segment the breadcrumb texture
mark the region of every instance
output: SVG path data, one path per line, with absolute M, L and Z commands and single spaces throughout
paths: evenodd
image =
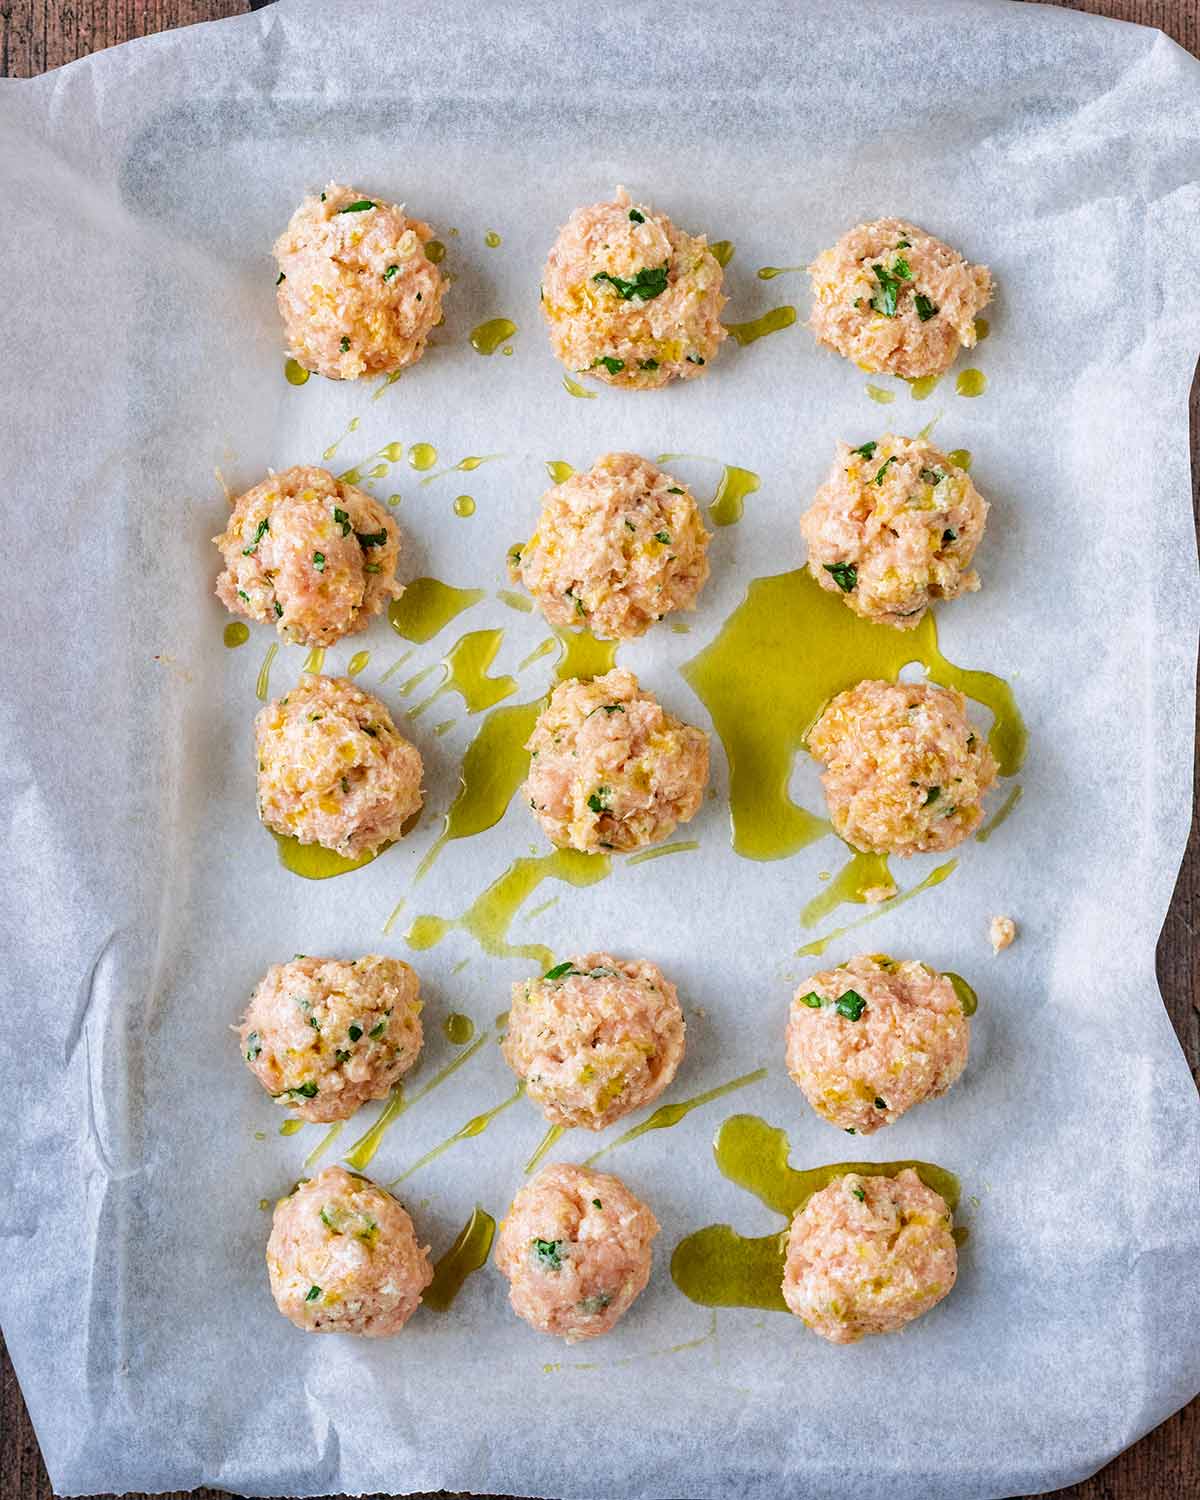
M 274 253 L 282 279 L 277 283 L 276 296 L 291 356 L 304 368 L 337 381 L 396 372 L 419 361 L 429 335 L 440 320 L 442 299 L 450 283 L 424 253 L 434 233 L 428 223 L 407 217 L 402 206 L 371 198 L 356 188 L 330 182 L 322 194 L 307 196 L 275 243 Z
M 806 740 L 811 753 L 826 766 L 821 778 L 837 835 L 859 851 L 907 855 L 952 849 L 971 834 L 983 817 L 982 799 L 996 781 L 997 767 L 984 735 L 967 718 L 965 697 L 955 689 L 928 684 L 866 680 L 830 700 Z
M 634 204 L 624 189 L 619 187 L 613 200 L 579 208 L 567 220 L 549 254 L 542 278 L 542 307 L 555 354 L 568 369 L 614 385 L 642 389 L 661 387 L 673 379 L 691 379 L 706 373 L 727 334 L 720 321 L 723 273 L 704 236 L 689 236 L 646 204 Z
M 433 1275 L 428 1246 L 421 1246 L 408 1213 L 387 1190 L 339 1166 L 330 1166 L 277 1204 L 266 1252 L 270 1289 L 282 1314 L 303 1331 L 381 1337 L 398 1334 L 416 1310 Z
M 586 625 L 597 637 L 625 639 L 638 637 L 673 610 L 692 610 L 709 573 L 707 551 L 710 535 L 705 529 L 694 497 L 686 486 L 636 454 L 618 452 L 604 455 L 585 473 L 577 473 L 545 492 L 537 527 L 517 558 L 510 554 L 509 577 L 526 586 L 549 623 L 562 627 Z
M 257 985 L 237 1032 L 243 1058 L 264 1089 L 299 1118 L 314 1122 L 333 1122 L 349 1118 L 363 1103 L 384 1097 L 416 1061 L 422 1045 L 420 986 L 415 970 L 401 960 L 372 954 L 350 961 L 305 956 L 270 968 Z
M 656 1099 L 671 1082 L 685 1051 L 685 1024 L 675 987 L 652 962 L 622 960 L 605 953 L 590 953 L 569 960 L 570 968 L 562 974 L 559 965 L 543 978 L 513 984 L 508 1022 L 502 1049 L 510 1068 L 526 1082 L 527 1092 L 553 1125 L 599 1130 Z
M 861 955 L 834 969 L 815 974 L 799 986 L 792 1001 L 786 1039 L 787 1070 L 819 1116 L 838 1128 L 866 1136 L 893 1122 L 913 1106 L 943 1094 L 960 1077 L 969 1056 L 970 1023 L 949 979 L 924 964 L 913 960 L 898 961 L 883 955 Z M 866 1002 L 855 1020 L 853 1001 L 838 1011 L 837 1002 L 848 993 Z
M 897 218 L 885 218 L 852 228 L 809 266 L 814 300 L 809 324 L 818 341 L 868 371 L 911 379 L 940 375 L 948 369 L 962 348 L 972 348 L 977 340 L 974 320 L 992 298 L 992 279 L 987 267 L 969 265 L 959 253 L 913 224 Z
M 989 936 L 994 956 L 1011 946 L 1017 935 L 1016 923 L 1011 917 L 1003 915 L 997 915 L 992 917 L 989 927 Z
M 924 1184 L 914 1170 L 906 1167 L 894 1177 L 847 1173 L 813 1195 L 793 1219 L 788 1238 L 782 1293 L 789 1309 L 813 1331 L 833 1344 L 850 1344 L 868 1335 L 897 1332 L 936 1305 L 953 1287 L 957 1272 L 957 1251 L 952 1235 L 952 1214 L 943 1198 Z
M 546 835 L 555 845 L 587 852 L 605 849 L 627 852 L 660 841 L 699 811 L 708 777 L 709 745 L 705 732 L 666 713 L 653 695 L 642 691 L 634 674 L 619 668 L 592 680 L 569 679 L 557 685 L 526 746 L 532 757 L 523 792 Z
M 495 1262 L 510 1283 L 510 1301 L 517 1314 L 539 1331 L 559 1336 L 571 1343 L 609 1333 L 647 1284 L 652 1264 L 652 1241 L 660 1229 L 654 1214 L 617 1177 L 563 1162 L 545 1166 L 515 1197 L 497 1236 Z
M 275 625 L 284 641 L 323 648 L 364 629 L 404 590 L 394 577 L 401 548 L 401 531 L 385 506 L 362 490 L 337 479 L 324 468 L 297 466 L 272 475 L 234 500 L 226 531 L 213 539 L 226 564 L 217 581 L 216 594 L 227 609 L 252 621 Z
M 384 703 L 347 679 L 305 674 L 299 684 L 283 697 L 268 703 L 255 718 L 259 818 L 271 829 L 305 844 L 316 843 L 350 859 L 373 853 L 402 836 L 406 824 L 421 807 L 422 760 L 416 748 L 399 734 Z
M 842 441 L 828 476 L 799 525 L 808 547 L 808 570 L 824 590 L 838 594 L 859 617 L 905 630 L 917 627 L 931 603 L 978 589 L 981 583 L 971 564 L 985 528 L 988 506 L 966 473 L 929 442 L 890 435 L 854 449 Z

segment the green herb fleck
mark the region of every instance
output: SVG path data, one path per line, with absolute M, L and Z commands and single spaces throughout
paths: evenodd
M 542 976 L 545 981 L 557 981 L 567 976 L 578 972 L 572 962 L 568 960 L 553 967 Z
M 582 1299 L 578 1304 L 579 1310 L 586 1315 L 596 1315 L 608 1307 L 611 1301 L 611 1295 L 606 1292 L 600 1292 Z
M 881 265 L 875 264 L 872 269 L 881 290 L 870 299 L 870 306 L 876 311 L 889 318 L 895 316 L 897 308 L 897 298 L 902 286 L 900 280 Z
M 663 544 L 670 544 L 671 539 L 669 533 L 665 531 L 659 531 L 654 534 L 654 539 Z
M 942 538 L 942 545 L 944 546 L 951 542 L 957 540 L 957 533 L 953 528 L 948 528 L 943 531 Z
M 350 1051 L 339 1049 L 335 1049 L 335 1061 L 339 1064 L 344 1063 L 350 1059 L 351 1055 Z
M 663 293 L 668 286 L 668 269 L 665 263 L 662 267 L 644 267 L 637 271 L 632 280 L 616 277 L 606 272 L 596 273 L 592 279 L 597 282 L 608 282 L 623 300 L 647 301 Z
M 823 999 L 817 992 L 813 991 L 806 994 L 800 997 L 800 1003 L 810 1008 L 820 1008 L 824 1003 Z
M 368 1033 L 368 1039 L 378 1039 L 382 1037 L 387 1026 L 387 1022 L 391 1015 L 390 1009 L 382 1020 L 380 1020 Z
M 332 512 L 334 521 L 342 527 L 341 533 L 345 537 L 351 529 L 351 525 L 348 513 L 344 510 L 335 506 Z
M 275 285 L 277 286 L 281 284 L 286 278 L 284 273 L 280 272 L 277 278 Z
M 593 1205 L 598 1209 L 602 1209 L 603 1205 L 601 1200 L 597 1198 L 592 1200 Z
M 597 365 L 603 365 L 612 376 L 619 373 L 625 368 L 624 361 L 611 356 L 602 356 L 593 361 L 593 368 Z
M 611 790 L 607 787 L 601 786 L 587 798 L 587 805 L 592 812 L 599 813 L 606 811 L 608 806 L 607 801 Z
M 322 1291 L 321 1287 L 317 1285 L 312 1285 L 306 1295 L 305 1300 L 306 1303 L 312 1302 L 320 1298 Z
M 901 280 L 907 281 L 912 279 L 911 269 L 907 261 L 902 257 L 898 257 L 893 263 L 892 270 L 893 274 Z
M 357 200 L 336 211 L 340 214 L 355 213 L 373 209 L 377 206 L 372 200 Z
M 706 362 L 704 358 L 695 353 L 691 353 L 686 356 L 686 361 L 699 366 L 703 366 Z
M 923 806 L 929 806 L 939 799 L 942 787 L 935 785 L 928 788 L 923 804 Z
M 944 471 L 924 467 L 919 470 L 919 478 L 924 482 L 936 487 L 945 477 Z
M 924 294 L 916 293 L 914 297 L 914 305 L 921 322 L 927 321 L 935 315 L 940 309 Z
M 362 1034 L 362 1028 L 356 1023 L 351 1023 L 348 1029 L 348 1034 L 350 1042 L 355 1042 L 361 1038 Z
M 895 246 L 896 249 L 911 248 L 911 242 L 906 239 L 901 239 Z
M 350 340 L 348 336 L 342 336 L 340 343 L 341 352 L 348 352 L 350 348 Z
M 672 487 L 667 490 L 667 494 L 672 494 L 681 495 L 685 493 L 681 487 Z
M 398 265 L 394 264 L 387 267 L 382 278 L 385 282 L 389 281 L 397 274 L 399 269 Z
M 242 555 L 250 555 L 254 554 L 263 536 L 269 532 L 269 517 L 264 517 L 258 524 L 251 545 L 243 549 Z
M 262 1053 L 262 1047 L 258 1033 L 255 1031 L 248 1034 L 247 1039 L 247 1048 L 245 1056 L 247 1061 L 253 1061 Z
M 859 1202 L 865 1201 L 865 1191 L 860 1187 L 852 1187 L 850 1189 L 851 1195 L 855 1197 Z
M 316 571 L 323 573 L 325 569 L 326 559 L 325 554 L 316 551 L 313 555 L 313 565 Z
M 375 533 L 355 533 L 357 541 L 364 549 L 386 545 L 388 538 L 388 532 L 385 528 Z
M 246 592 L 239 588 L 237 592 L 238 597 L 249 603 L 249 597 Z
M 874 1108 L 882 1110 L 886 1110 L 887 1106 L 886 1101 L 877 1096 L 874 1100 Z
M 894 455 L 885 460 L 875 476 L 874 483 L 877 485 L 881 485 L 890 465 L 897 461 Z
M 641 223 L 645 222 L 644 215 L 635 208 L 630 210 L 629 215 L 629 219 L 636 223 Z
M 659 366 L 659 362 L 654 358 L 639 361 L 639 368 L 643 370 L 650 371 L 656 370 Z
M 283 614 L 283 610 L 282 606 L 278 600 L 275 600 L 273 606 L 276 617 L 281 618 Z
M 286 1090 L 285 1093 L 296 1094 L 308 1099 L 316 1097 L 318 1093 L 318 1084 L 314 1081 L 310 1080 L 297 1087 Z
M 855 565 L 846 563 L 822 564 L 824 570 L 832 576 L 840 589 L 846 593 L 853 591 L 857 582 L 857 570 Z
M 547 1240 L 535 1238 L 531 1243 L 537 1261 L 542 1268 L 557 1271 L 561 1269 L 562 1259 L 559 1248 L 562 1242 L 558 1240 Z
M 836 1010 L 838 1014 L 851 1021 L 858 1021 L 866 1008 L 867 1002 L 858 992 L 851 989 L 843 993 L 836 1003 Z

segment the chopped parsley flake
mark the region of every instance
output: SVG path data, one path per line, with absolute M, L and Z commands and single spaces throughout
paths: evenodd
M 389 1010 L 384 1018 L 379 1021 L 368 1033 L 368 1039 L 379 1039 L 383 1035 L 392 1012 Z
M 348 1029 L 348 1035 L 351 1042 L 355 1042 L 361 1038 L 362 1034 L 362 1028 L 356 1023 L 351 1023 Z
M 944 546 L 951 542 L 957 540 L 957 533 L 953 528 L 948 528 L 943 531 L 942 538 L 942 545 Z
M 923 806 L 928 806 L 937 801 L 941 794 L 941 787 L 935 785 L 928 788 L 924 801 Z
M 595 813 L 600 813 L 607 810 L 607 798 L 611 795 L 609 787 L 601 786 L 588 797 L 587 802 L 589 809 Z
M 387 267 L 382 278 L 385 282 L 389 281 L 397 274 L 399 269 L 398 265 L 394 264 Z
M 334 521 L 342 527 L 341 533 L 345 537 L 351 529 L 351 525 L 348 513 L 344 510 L 335 506 L 332 512 Z
M 810 1008 L 818 1008 L 824 1003 L 822 998 L 817 992 L 813 991 L 806 994 L 800 998 L 800 1003 Z
M 320 1298 L 322 1291 L 321 1287 L 317 1285 L 312 1285 L 305 1297 L 305 1303 L 312 1302 Z
M 824 570 L 832 576 L 840 589 L 846 593 L 853 591 L 857 582 L 857 570 L 855 565 L 846 563 L 822 564 Z
M 606 272 L 596 273 L 592 278 L 594 282 L 608 282 L 623 300 L 647 301 L 662 294 L 668 286 L 668 269 L 665 263 L 662 267 L 644 267 L 637 271 L 632 280 L 616 277 Z
M 912 280 L 912 272 L 907 260 L 902 257 L 898 257 L 893 264 L 892 271 L 895 276 L 901 280 Z
M 287 278 L 283 272 L 280 272 L 277 278 L 275 285 L 278 286 Z
M 881 485 L 890 465 L 897 461 L 894 455 L 885 460 L 875 476 L 874 483 L 877 485 Z
M 629 219 L 636 223 L 641 223 L 645 222 L 644 215 L 638 210 L 635 208 L 630 210 L 629 215 Z
M 867 1002 L 858 992 L 851 989 L 843 993 L 836 1003 L 836 1010 L 838 1014 L 851 1021 L 858 1021 L 866 1008 Z
M 580 973 L 569 959 L 553 967 L 543 975 L 543 979 L 549 981 L 556 981 L 573 974 Z
M 869 460 L 874 454 L 878 445 L 876 441 L 869 441 L 852 450 L 853 453 Z
M 284 1091 L 290 1094 L 296 1094 L 309 1099 L 316 1097 L 318 1093 L 318 1086 L 315 1081 L 309 1080 L 299 1086 Z
M 906 239 L 902 239 L 897 242 L 895 249 L 911 248 L 911 242 Z
M 919 470 L 919 478 L 924 482 L 936 487 L 946 476 L 943 471 L 924 467 Z
M 597 1198 L 592 1200 L 592 1204 L 598 1209 L 602 1209 L 603 1205 L 600 1199 Z
M 667 494 L 674 494 L 681 495 L 685 493 L 681 487 L 672 487 L 667 490 Z
M 558 1240 L 553 1241 L 535 1238 L 531 1243 L 535 1258 L 539 1265 L 544 1269 L 557 1271 L 561 1269 L 562 1259 L 559 1248 L 562 1242 Z
M 659 366 L 659 362 L 654 358 L 639 361 L 639 368 L 643 370 L 650 371 L 656 370 Z
M 373 209 L 377 206 L 373 201 L 362 199 L 351 203 L 336 211 L 340 214 L 355 213 Z
M 654 539 L 663 544 L 670 544 L 671 539 L 669 533 L 665 531 L 659 531 L 654 534 Z
M 935 315 L 940 309 L 924 294 L 916 293 L 914 297 L 914 306 L 921 322 L 927 321 Z
M 697 354 L 691 353 L 686 356 L 687 362 L 700 366 L 705 365 L 705 359 Z
M 262 1048 L 258 1033 L 255 1031 L 248 1034 L 247 1039 L 246 1061 L 253 1061 L 261 1054 Z
M 316 571 L 323 573 L 325 569 L 326 559 L 325 554 L 318 552 L 314 552 L 313 557 L 313 565 Z
M 357 541 L 363 549 L 387 545 L 389 531 L 385 528 L 375 533 L 355 533 Z
M 851 1195 L 861 1202 L 865 1200 L 865 1191 L 860 1187 L 850 1187 Z
M 350 340 L 348 336 L 342 336 L 340 343 L 341 352 L 348 352 L 350 348 Z
M 882 1110 L 886 1110 L 887 1106 L 886 1101 L 877 1096 L 874 1100 L 874 1108 Z
M 579 1310 L 586 1315 L 596 1315 L 608 1307 L 611 1301 L 611 1295 L 606 1292 L 600 1292 L 582 1299 L 578 1304 Z
M 619 373 L 625 368 L 624 361 L 612 356 L 602 356 L 593 361 L 593 368 L 597 365 L 603 365 L 612 376 Z
M 269 517 L 264 517 L 258 524 L 251 545 L 243 549 L 242 555 L 248 556 L 253 554 L 256 550 L 263 536 L 269 532 Z
M 273 605 L 275 614 L 277 618 L 281 618 L 283 614 L 283 610 L 282 606 L 278 600 L 276 600 Z
M 249 596 L 245 591 L 239 588 L 237 592 L 238 597 L 249 603 Z

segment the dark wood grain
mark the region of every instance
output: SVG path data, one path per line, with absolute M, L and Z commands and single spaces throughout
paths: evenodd
M 28 77 L 121 41 L 194 22 L 222 18 L 258 7 L 247 0 L 0 0 L 0 76 Z M 1200 1403 L 1198 1399 L 1123 1453 L 1091 1479 L 1056 1493 L 1064 1500 L 1195 1500 L 1200 1494 Z M 1200 1081 L 1200 816 L 1194 804 L 1189 845 L 1157 949 L 1158 976 L 1168 1010 L 1193 1074 Z M 52 1493 L 30 1421 L 10 1362 L 0 1340 L 0 1500 L 50 1500 Z M 1049 0 L 1065 7 L 1158 27 L 1190 51 L 1200 56 L 1200 0 Z M 1193 468 L 1193 499 L 1200 518 L 1200 377 L 1193 384 L 1190 403 Z M 228 1500 L 226 1491 L 204 1490 L 191 1493 L 200 1500 Z M 1197 750 L 1197 781 L 1200 785 L 1200 754 Z M 179 1491 L 170 1500 L 186 1500 Z

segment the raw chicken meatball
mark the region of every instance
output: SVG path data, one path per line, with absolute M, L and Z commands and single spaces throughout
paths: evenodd
M 314 1122 L 346 1120 L 365 1102 L 386 1096 L 417 1059 L 422 1043 L 418 976 L 405 962 L 371 953 L 352 962 L 303 956 L 271 967 L 256 987 L 238 1031 L 243 1057 L 264 1088 L 300 1118 Z
M 963 1072 L 968 1056 L 970 1024 L 951 979 L 917 961 L 896 961 L 884 955 L 862 955 L 830 971 L 819 972 L 800 985 L 792 1001 L 786 1041 L 787 1069 L 814 1109 L 826 1121 L 852 1133 L 866 1136 L 893 1122 L 914 1105 L 943 1094 Z
M 385 507 L 368 494 L 337 479 L 323 468 L 298 466 L 273 475 L 236 499 L 225 532 L 213 540 L 226 560 L 215 591 L 226 608 L 251 620 L 273 624 L 286 641 L 325 648 L 347 635 L 361 631 L 403 590 L 394 577 L 401 546 L 399 529 Z
M 869 1334 L 896 1332 L 937 1304 L 954 1287 L 957 1271 L 957 1250 L 952 1234 L 952 1214 L 943 1197 L 923 1183 L 913 1168 L 903 1168 L 895 1177 L 847 1172 L 813 1195 L 794 1217 L 788 1237 L 782 1292 L 789 1309 L 817 1334 L 835 1344 L 850 1344 Z
M 679 822 L 689 821 L 700 808 L 708 774 L 708 735 L 664 712 L 653 695 L 642 692 L 634 674 L 619 668 L 590 681 L 569 679 L 557 685 L 525 748 L 531 753 L 530 771 L 523 791 L 551 843 L 585 852 L 607 849 L 627 852 L 666 838 Z
M 293 690 L 262 708 L 255 720 L 259 816 L 268 827 L 303 844 L 316 843 L 350 859 L 377 853 L 382 846 L 401 838 L 407 823 L 421 807 L 422 760 L 416 748 L 399 734 L 384 703 L 345 679 L 306 674 Z
M 555 354 L 568 369 L 615 385 L 645 389 L 663 386 L 673 378 L 689 379 L 704 373 L 727 333 L 720 321 L 723 271 L 703 236 L 690 236 L 645 204 L 634 205 L 623 188 L 617 188 L 615 199 L 575 210 L 549 253 L 542 280 L 542 304 Z
M 980 586 L 970 563 L 984 532 L 988 507 L 965 472 L 928 442 L 889 435 L 853 449 L 840 442 L 832 470 L 799 524 L 808 546 L 808 567 L 815 580 L 828 591 L 840 594 L 847 606 L 863 618 L 903 629 L 916 628 L 933 600 L 950 599 Z
M 604 953 L 591 953 L 556 965 L 542 978 L 514 984 L 506 1034 L 501 1048 L 512 1070 L 526 1082 L 528 1093 L 553 1125 L 601 1130 L 628 1113 L 656 1099 L 670 1083 L 683 1056 L 685 1025 L 675 988 L 651 961 L 623 961 Z
M 398 1333 L 416 1310 L 433 1275 L 427 1246 L 420 1246 L 409 1214 L 391 1194 L 366 1178 L 331 1165 L 276 1204 L 266 1257 L 271 1289 L 278 1308 L 295 1326 L 310 1332 L 335 1332 L 381 1337 Z
M 815 259 L 809 269 L 815 298 L 809 324 L 819 342 L 850 359 L 866 370 L 910 379 L 941 375 L 951 364 L 961 348 L 972 348 L 977 340 L 974 320 L 992 298 L 992 280 L 987 267 L 970 265 L 956 251 L 910 223 L 893 217 L 855 227 Z
M 337 380 L 398 371 L 419 361 L 429 335 L 441 318 L 441 301 L 449 284 L 425 252 L 434 232 L 427 223 L 406 217 L 402 206 L 366 197 L 357 189 L 330 183 L 321 195 L 306 197 L 273 247 L 279 270 L 276 295 L 292 357 L 304 368 Z
M 639 636 L 674 609 L 691 610 L 709 573 L 706 551 L 709 539 L 692 494 L 674 478 L 633 453 L 611 453 L 599 459 L 587 473 L 574 474 L 545 493 L 537 529 L 523 547 L 509 554 L 510 577 L 525 584 L 552 626 L 586 625 L 596 636 L 625 639 Z
M 996 765 L 985 738 L 967 718 L 964 697 L 958 690 L 927 684 L 867 680 L 833 697 L 807 735 L 808 749 L 826 768 L 821 777 L 834 827 L 839 836 L 859 851 L 901 855 L 946 850 L 958 845 L 976 828 L 983 816 L 982 799 L 996 781 Z
M 609 1332 L 648 1283 L 652 1258 L 652 1242 L 660 1228 L 652 1212 L 615 1176 L 564 1163 L 548 1165 L 515 1196 L 497 1238 L 496 1265 L 510 1280 L 510 1301 L 516 1313 L 539 1331 L 559 1335 L 571 1343 Z

